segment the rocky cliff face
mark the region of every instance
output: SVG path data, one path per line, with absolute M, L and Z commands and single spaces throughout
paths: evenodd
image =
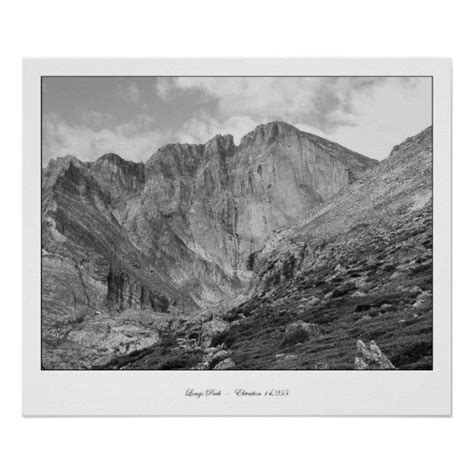
M 145 181 L 145 167 L 143 163 L 128 162 L 116 154 L 110 153 L 102 156 L 94 163 L 90 166 L 91 172 L 94 178 L 109 195 L 114 204 L 118 201 L 125 201 L 139 194 L 143 189 Z
M 395 247 L 400 258 L 405 259 L 423 251 L 422 246 L 413 247 L 396 238 L 405 226 L 413 230 L 414 235 L 418 235 L 415 229 L 431 234 L 431 227 L 423 229 L 422 225 L 426 220 L 431 221 L 432 199 L 432 129 L 428 128 L 419 134 L 394 147 L 389 157 L 378 167 L 367 173 L 356 182 L 322 206 L 313 214 L 293 228 L 281 232 L 268 242 L 256 265 L 251 286 L 254 292 L 265 291 L 279 282 L 317 264 L 324 265 L 329 261 L 334 261 L 336 248 L 332 243 L 337 243 L 339 251 L 346 257 L 348 249 L 361 244 L 357 241 L 385 243 L 390 246 L 395 239 L 400 244 Z
M 131 163 L 112 153 L 103 156 L 93 163 L 84 163 L 70 156 L 53 160 L 43 173 L 42 200 L 43 232 L 43 322 L 52 338 L 57 334 L 67 338 L 69 328 L 60 327 L 62 323 L 90 318 L 96 311 L 102 314 L 129 309 L 167 313 L 208 306 L 233 295 L 248 284 L 261 251 L 274 231 L 286 225 L 293 225 L 378 163 L 338 145 L 280 122 L 274 122 L 258 127 L 243 138 L 238 147 L 231 136 L 218 136 L 202 145 L 171 144 L 159 149 L 146 163 Z
M 134 246 L 117 218 L 113 203 L 115 197 L 94 176 L 94 166 L 90 167 L 71 157 L 67 157 L 51 162 L 43 177 L 42 222 L 42 237 L 44 281 L 47 291 L 49 282 L 59 281 L 69 295 L 70 305 L 85 304 L 95 308 L 106 306 L 116 307 L 119 309 L 149 307 L 165 311 L 171 300 L 178 297 L 178 292 L 164 270 L 158 270 L 151 266 L 144 253 Z M 49 298 L 43 297 L 43 304 L 47 306 L 65 300 L 55 296 L 54 284 Z M 62 279 L 62 268 L 73 280 L 68 284 L 68 278 Z
M 131 205 L 124 223 L 137 246 L 146 249 L 151 260 L 155 262 L 165 262 L 167 268 L 172 268 L 172 277 L 178 286 L 186 288 L 198 305 L 204 306 L 217 301 L 248 283 L 256 256 L 274 230 L 297 221 L 308 211 L 319 205 L 377 162 L 350 151 L 336 144 L 302 132 L 287 124 L 276 122 L 260 126 L 243 138 L 239 147 L 235 146 L 231 136 L 218 136 L 203 145 L 169 145 L 162 148 L 145 164 L 145 185 L 140 203 Z M 158 224 L 162 232 L 157 232 Z

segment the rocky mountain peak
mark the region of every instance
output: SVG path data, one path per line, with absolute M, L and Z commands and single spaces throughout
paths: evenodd
M 259 125 L 252 131 L 242 137 L 240 144 L 240 148 L 246 148 L 252 146 L 260 146 L 263 144 L 271 144 L 278 138 L 283 138 L 283 137 L 297 134 L 299 130 L 291 125 L 280 121 L 275 121 Z
M 90 165 L 91 169 L 96 173 L 110 173 L 110 178 L 116 177 L 117 174 L 126 175 L 138 175 L 143 174 L 144 164 L 140 162 L 127 161 L 115 153 L 109 153 L 103 155 Z
M 179 144 L 175 143 L 166 145 L 158 149 L 145 164 L 147 179 L 158 174 L 165 174 L 166 176 L 179 175 L 193 175 L 196 171 L 203 159 L 203 155 L 204 145 L 200 144 Z
M 103 188 L 107 190 L 113 200 L 140 192 L 143 188 L 145 181 L 145 165 L 142 163 L 138 163 L 125 160 L 115 153 L 110 153 L 102 155 L 96 162 L 91 164 L 91 171 L 95 179 Z
M 84 163 L 80 160 L 74 156 L 70 155 L 66 155 L 64 156 L 55 158 L 50 160 L 48 164 L 46 169 L 51 171 L 56 170 L 64 170 L 72 164 L 78 167 L 84 167 Z
M 126 160 L 125 160 L 117 154 L 115 153 L 107 153 L 100 156 L 97 160 L 97 162 L 108 162 L 117 164 L 121 164 L 126 163 Z
M 50 160 L 47 166 L 42 173 L 43 177 L 42 182 L 42 187 L 45 189 L 51 189 L 60 177 L 73 167 L 77 169 L 86 170 L 86 165 L 81 161 L 77 158 L 71 155 L 65 155 L 67 156 L 60 157 Z
M 223 153 L 229 155 L 234 152 L 236 147 L 234 143 L 234 139 L 232 135 L 228 134 L 226 135 L 217 135 L 207 142 L 205 143 L 204 148 L 206 153 Z

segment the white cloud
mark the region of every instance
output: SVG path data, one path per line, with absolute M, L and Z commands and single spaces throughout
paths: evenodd
M 329 78 L 307 77 L 223 77 L 178 77 L 176 78 L 159 78 L 156 82 L 156 92 L 162 99 L 169 100 L 179 94 L 197 92 L 209 100 L 214 100 L 217 105 L 217 120 L 224 121 L 237 116 L 247 116 L 260 123 L 266 120 L 283 120 L 293 124 L 298 123 L 307 123 L 327 132 L 339 127 L 357 124 L 357 110 L 353 107 L 354 96 L 370 95 L 373 88 L 384 82 L 384 78 Z
M 357 112 L 357 127 L 340 127 L 332 131 L 328 138 L 358 152 L 379 160 L 387 157 L 394 146 L 400 143 L 408 137 L 418 133 L 431 124 L 431 80 L 427 78 L 407 78 L 397 79 L 393 78 L 385 81 L 377 87 L 372 89 L 369 97 L 362 95 L 354 95 L 352 102 L 354 108 Z
M 125 159 L 135 161 L 142 161 L 148 159 L 159 147 L 167 142 L 168 138 L 166 134 L 151 130 L 144 131 L 150 124 L 150 117 L 139 115 L 134 122 L 127 122 L 109 128 L 95 129 L 89 125 L 85 124 L 71 126 L 55 114 L 48 114 L 43 121 L 43 164 L 46 165 L 49 160 L 59 156 L 72 155 L 84 161 L 94 161 L 104 153 L 113 152 L 118 154 Z
M 321 130 L 311 125 L 304 123 L 297 123 L 293 125 L 300 130 L 305 132 L 325 138 L 329 139 L 329 137 Z

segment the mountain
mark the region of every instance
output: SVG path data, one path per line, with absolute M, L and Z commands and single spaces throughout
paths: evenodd
M 253 263 L 253 273 L 246 299 L 235 307 L 196 317 L 174 333 L 175 342 L 159 343 L 130 355 L 111 360 L 103 368 L 142 369 L 194 369 L 285 370 L 298 369 L 341 370 L 366 368 L 412 370 L 432 370 L 432 243 L 432 127 L 394 147 L 389 157 L 310 212 L 298 223 L 274 233 Z
M 101 352 L 127 353 L 138 347 L 136 341 L 139 336 L 155 331 L 148 342 L 160 339 L 161 328 L 149 329 L 158 319 L 166 326 L 173 317 L 205 308 L 235 296 L 247 289 L 265 244 L 274 232 L 285 226 L 292 226 L 379 163 L 327 140 L 301 131 L 280 121 L 259 126 L 243 138 L 237 147 L 231 136 L 217 136 L 202 145 L 172 144 L 162 147 L 145 163 L 128 162 L 112 152 L 86 164 L 71 156 L 53 159 L 42 173 L 42 252 L 43 296 L 42 301 L 44 345 L 48 367 L 67 367 L 71 362 L 71 350 L 78 358 L 93 337 L 95 346 L 88 364 Z M 58 341 L 68 341 L 68 345 L 58 362 Z
M 191 295 L 198 306 L 203 307 L 216 302 L 247 284 L 251 276 L 253 262 L 257 253 L 262 249 L 269 235 L 276 229 L 295 222 L 308 211 L 319 205 L 368 168 L 375 166 L 376 162 L 328 141 L 300 131 L 287 124 L 276 122 L 260 126 L 242 138 L 240 145 L 235 147 L 232 136 L 218 136 L 203 145 L 168 145 L 158 150 L 145 165 L 145 185 L 139 205 L 135 202 L 129 206 L 124 224 L 138 248 L 146 249 L 149 260 L 172 270 L 172 280 Z

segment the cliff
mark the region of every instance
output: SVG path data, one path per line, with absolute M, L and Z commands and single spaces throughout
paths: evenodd
M 145 165 L 145 185 L 140 202 L 130 203 L 124 223 L 136 245 L 146 251 L 151 261 L 171 269 L 172 279 L 179 287 L 186 288 L 199 306 L 205 306 L 235 292 L 237 288 L 246 286 L 250 278 L 254 259 L 274 230 L 298 221 L 305 213 L 319 205 L 366 170 L 375 166 L 376 162 L 319 137 L 302 132 L 287 124 L 276 122 L 260 126 L 242 138 L 240 146 L 235 146 L 231 136 L 218 136 L 203 145 L 167 145 L 156 152 Z

